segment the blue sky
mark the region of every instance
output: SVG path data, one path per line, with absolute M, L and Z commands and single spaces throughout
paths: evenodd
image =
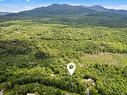
M 29 10 L 37 7 L 45 6 L 55 3 L 65 4 L 80 5 L 90 6 L 91 5 L 101 5 L 107 8 L 118 9 L 126 9 L 127 11 L 127 0 L 0 0 L 0 12 L 17 12 L 25 10 Z

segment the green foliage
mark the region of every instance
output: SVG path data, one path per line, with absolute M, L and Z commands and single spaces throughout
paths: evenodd
M 25 43 L 21 41 L 15 40 L 11 41 L 0 41 L 0 55 L 15 55 L 26 54 L 30 52 L 31 50 L 29 46 Z
M 37 51 L 39 52 L 35 53 L 35 57 L 38 59 L 46 59 L 50 57 L 51 56 L 47 53 L 42 51 Z
M 87 85 L 84 81 L 90 78 L 95 81 L 95 85 L 91 87 L 90 91 L 91 95 L 126 95 L 127 93 L 126 82 L 127 84 L 127 28 L 120 28 L 100 27 L 90 26 L 84 25 L 86 26 L 79 26 L 81 25 L 76 26 L 57 24 L 45 24 L 45 22 L 21 21 L 14 21 L 4 22 L 0 24 L 0 84 L 0 89 L 4 89 L 5 95 L 26 95 L 26 93 L 36 93 L 40 95 L 64 95 L 68 94 L 73 95 L 83 95 L 86 93 Z M 70 76 L 68 72 L 66 67 L 69 62 L 73 62 L 76 63 L 76 70 L 73 76 Z

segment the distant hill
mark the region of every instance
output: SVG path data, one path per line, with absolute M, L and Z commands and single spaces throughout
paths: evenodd
M 109 10 L 101 6 L 97 5 L 92 5 L 94 6 L 88 6 L 87 8 L 97 11 L 103 11 L 104 12 Z
M 53 4 L 46 7 L 42 7 L 36 8 L 32 10 L 19 12 L 20 13 L 12 13 L 5 16 L 0 16 L 0 21 L 2 20 L 6 20 L 23 19 L 32 19 L 40 21 L 41 20 L 46 20 L 48 22 L 62 23 L 77 24 L 84 24 L 101 26 L 122 27 L 127 26 L 127 11 L 125 10 L 121 10 L 107 9 L 103 7 L 98 5 L 90 6 L 74 6 L 66 4 Z
M 10 14 L 9 12 L 0 12 L 0 16 L 2 16 Z
M 127 15 L 127 10 L 121 10 L 109 9 L 103 7 L 98 5 L 95 5 L 87 7 L 88 8 L 96 11 L 107 12 L 114 13 L 118 14 Z
M 64 15 L 62 14 L 67 15 L 67 14 L 69 15 L 76 14 L 74 15 L 78 14 L 76 15 L 85 14 L 93 13 L 102 12 L 107 12 L 114 13 L 118 14 L 127 15 L 127 10 L 121 10 L 107 9 L 103 7 L 98 5 L 88 6 L 74 6 L 66 4 L 54 4 L 50 5 L 46 7 L 41 7 L 26 11 L 23 11 L 18 13 L 14 13 L 10 14 L 6 12 L 2 14 L 8 14 L 8 16 L 40 16 L 55 15 Z
M 60 15 L 77 15 L 87 13 L 88 14 L 89 13 L 93 13 L 97 11 L 93 10 L 92 10 L 88 8 L 86 8 L 82 6 L 73 6 L 66 4 L 52 4 L 52 5 L 45 7 L 36 8 L 32 10 L 26 11 L 21 12 L 13 14 L 9 14 L 8 16 L 18 16 L 22 17 L 26 16 L 29 17 L 27 16 L 32 17 L 38 17 L 36 16 L 41 17 L 47 16 Z

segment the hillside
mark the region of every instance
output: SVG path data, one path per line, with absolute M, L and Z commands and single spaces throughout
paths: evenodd
M 9 12 L 0 12 L 0 16 L 4 16 L 10 14 Z
M 1 24 L 0 29 L 0 88 L 5 90 L 3 95 L 22 95 L 20 94 L 26 95 L 26 93 L 35 93 L 33 92 L 39 93 L 36 95 L 83 95 L 86 93 L 87 85 L 84 81 L 90 78 L 94 80 L 96 85 L 92 87 L 90 91 L 92 95 L 118 95 L 127 94 L 127 89 L 126 85 L 127 81 L 127 34 L 127 28 L 120 28 L 98 27 L 93 27 L 89 26 L 81 27 L 75 27 L 67 25 L 57 24 L 48 24 L 29 21 L 8 21 L 10 22 L 5 22 Z M 76 63 L 77 68 L 74 75 L 71 77 L 68 73 L 66 66 L 70 62 Z
M 77 24 L 84 25 L 88 25 L 112 27 L 127 27 L 127 11 L 125 10 L 119 10 L 107 9 L 101 6 L 96 5 L 94 6 L 74 6 L 66 4 L 52 4 L 52 5 L 45 7 L 36 8 L 32 10 L 9 14 L 5 16 L 0 16 L 0 21 L 16 20 L 31 20 L 40 21 L 48 23 L 64 24 L 63 23 L 71 25 L 79 25 Z

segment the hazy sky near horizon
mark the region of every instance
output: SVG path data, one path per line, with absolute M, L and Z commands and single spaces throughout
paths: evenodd
M 116 9 L 126 9 L 127 11 L 127 0 L 0 0 L 0 12 L 17 12 L 21 11 L 28 10 L 38 7 L 46 6 L 54 3 L 63 4 L 79 5 L 89 6 L 92 5 L 99 5 L 103 6 L 107 8 Z

